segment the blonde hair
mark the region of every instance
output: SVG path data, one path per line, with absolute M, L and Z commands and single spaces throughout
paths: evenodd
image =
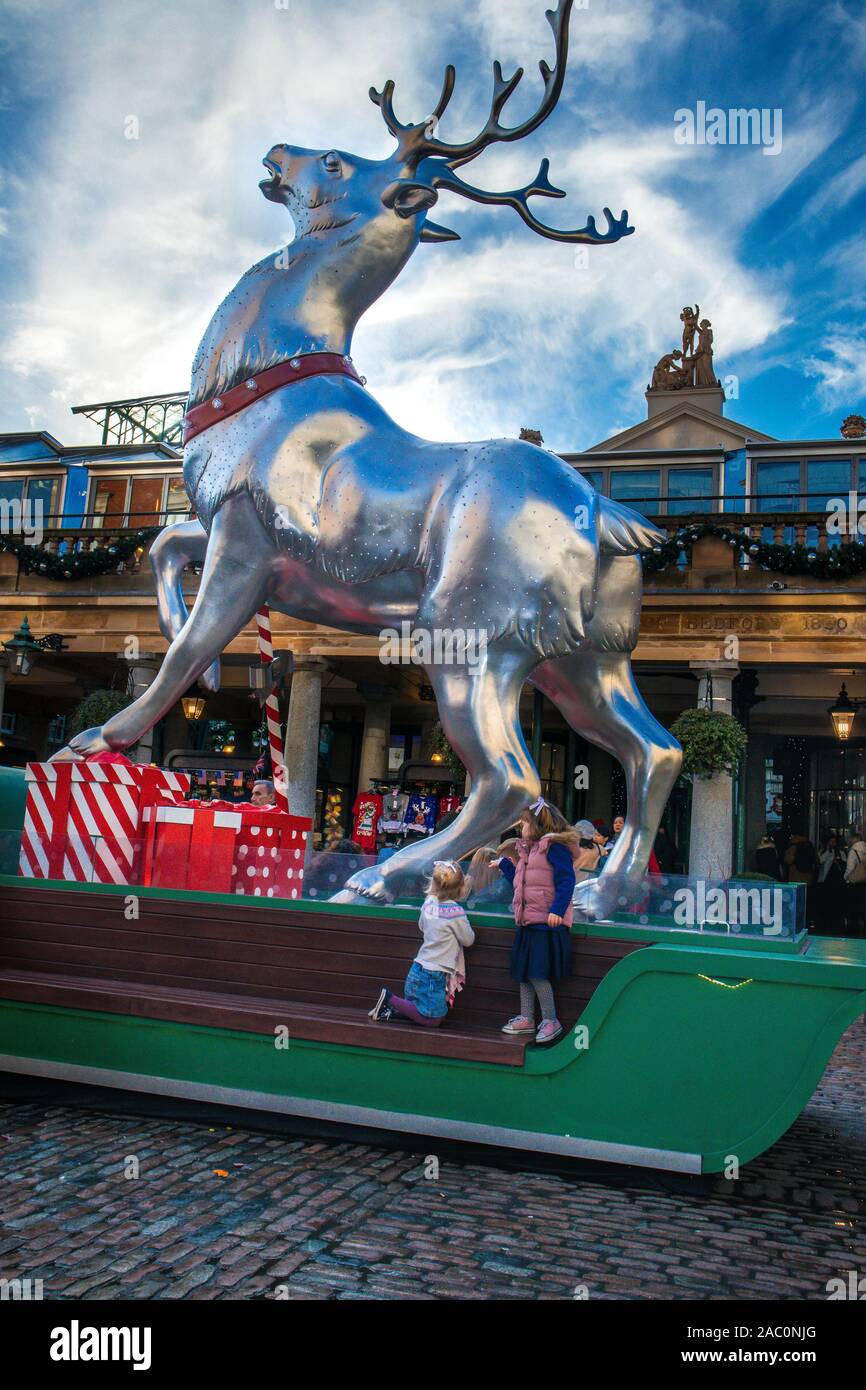
M 530 828 L 530 839 L 536 841 L 550 834 L 562 834 L 573 830 L 567 820 L 557 808 L 543 801 L 540 806 L 536 802 L 533 807 L 529 807 L 521 814 L 520 823 L 526 822 Z
M 426 890 L 428 894 L 436 897 L 439 901 L 456 900 L 463 892 L 465 884 L 464 873 L 458 864 L 450 861 L 435 863 L 431 876 L 427 883 Z
M 472 857 L 467 875 L 467 895 L 484 891 L 494 882 L 498 882 L 500 878 L 499 869 L 492 867 L 492 861 L 505 856 L 516 864 L 518 856 L 518 840 L 514 838 L 501 844 L 497 849 L 488 846 L 477 849 Z

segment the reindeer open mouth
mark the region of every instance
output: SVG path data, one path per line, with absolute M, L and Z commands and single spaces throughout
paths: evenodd
M 285 190 L 282 180 L 282 173 L 278 165 L 268 158 L 264 158 L 262 162 L 264 167 L 270 171 L 270 177 L 260 181 L 259 186 L 265 197 L 272 201 L 277 201 L 279 194 Z

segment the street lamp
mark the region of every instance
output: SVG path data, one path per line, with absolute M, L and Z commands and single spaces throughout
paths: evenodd
M 858 699 L 853 699 L 848 695 L 846 687 L 843 682 L 837 701 L 828 710 L 832 720 L 835 734 L 840 741 L 844 742 L 848 740 L 852 731 L 855 717 L 858 710 L 866 701 Z
M 181 702 L 185 718 L 189 722 L 197 722 L 202 719 L 206 705 L 206 698 L 194 690 L 182 697 Z
M 41 638 L 33 638 L 28 619 L 25 615 L 19 628 L 10 641 L 1 644 L 10 658 L 12 673 L 24 677 L 28 676 L 36 659 L 43 650 L 62 652 L 66 650 L 65 639 L 59 634 L 48 634 Z

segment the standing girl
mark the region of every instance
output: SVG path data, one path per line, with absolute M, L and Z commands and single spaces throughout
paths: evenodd
M 446 1016 L 465 980 L 464 948 L 473 945 L 474 933 L 459 901 L 464 895 L 466 886 L 463 872 L 457 864 L 450 862 L 435 863 L 419 923 L 424 942 L 411 967 L 405 983 L 405 997 L 400 997 L 384 986 L 369 1016 L 374 1021 L 388 1021 L 395 1015 L 422 1026 L 438 1027 Z
M 535 1032 L 537 1043 L 550 1043 L 564 1032 L 557 1015 L 552 983 L 571 974 L 571 943 L 570 928 L 573 917 L 572 898 L 576 881 L 574 856 L 580 854 L 579 838 L 559 811 L 541 798 L 521 815 L 517 865 L 507 858 L 498 860 L 499 869 L 514 887 L 514 914 L 518 930 L 512 947 L 510 973 L 520 986 L 520 1013 L 503 1027 L 503 1033 L 519 1035 Z M 541 1021 L 536 1031 L 535 1000 L 540 1005 Z

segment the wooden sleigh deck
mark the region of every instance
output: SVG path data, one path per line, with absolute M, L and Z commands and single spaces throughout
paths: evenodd
M 225 898 L 219 905 L 197 902 L 190 894 L 178 899 L 141 898 L 139 920 L 125 921 L 122 898 L 23 884 L 3 891 L 0 930 L 0 990 L 6 999 L 271 1035 L 282 1026 L 296 1039 L 512 1066 L 522 1066 L 527 1040 L 503 1035 L 500 1027 L 516 1010 L 516 988 L 508 973 L 511 934 L 498 927 L 479 926 L 470 957 L 471 982 L 440 1029 L 430 1030 L 399 1022 L 373 1024 L 366 1015 L 383 984 L 399 991 L 420 941 L 416 910 L 387 917 L 343 910 L 338 917 L 320 908 L 275 914 L 274 909 Z M 573 1025 L 606 972 L 639 945 L 628 942 L 586 940 L 576 943 L 574 973 L 557 992 L 563 1024 Z

